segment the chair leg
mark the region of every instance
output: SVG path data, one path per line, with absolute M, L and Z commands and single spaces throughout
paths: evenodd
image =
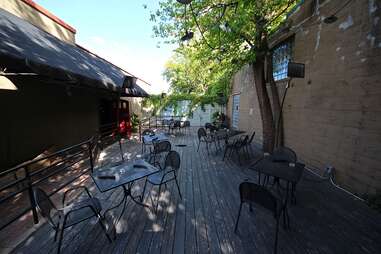
M 222 160 L 224 161 L 226 155 L 228 150 L 228 147 L 225 147 L 224 156 L 223 154 L 223 159 Z
M 160 183 L 157 197 L 156 206 L 155 213 L 157 213 L 158 209 L 159 202 L 161 190 L 161 185 Z
M 291 203 L 294 205 L 296 205 L 296 197 L 295 193 L 296 189 L 296 186 L 293 182 L 291 190 Z
M 59 223 L 61 220 L 61 216 L 62 215 L 58 214 L 58 223 L 56 228 L 53 229 L 55 229 L 54 242 L 56 242 L 59 230 L 60 230 L 60 223 Z
M 112 243 L 112 240 L 108 233 L 107 234 L 107 229 L 105 225 L 103 224 L 102 220 L 102 216 L 98 213 L 97 212 L 97 216 L 99 220 L 99 223 L 107 238 L 110 243 Z
M 177 179 L 177 177 L 175 177 L 175 181 L 177 186 L 178 192 L 181 199 L 182 201 L 182 197 L 181 193 Z
M 60 232 L 59 237 L 58 243 L 57 254 L 59 254 L 61 250 L 61 247 L 64 233 L 64 229 L 66 222 L 67 218 L 65 215 L 64 218 L 63 223 L 62 223 Z
M 235 151 L 237 155 L 238 159 L 239 165 L 242 165 L 240 156 L 239 149 L 236 149 Z
M 276 219 L 276 231 L 275 235 L 274 250 L 274 254 L 277 254 L 278 238 L 279 228 L 279 215 Z
M 143 202 L 145 193 L 145 191 L 147 183 L 147 179 L 146 177 L 145 183 L 143 189 L 143 191 L 141 195 L 141 199 L 140 202 Z
M 234 232 L 236 233 L 238 225 L 239 220 L 242 207 L 242 203 L 241 201 L 240 205 L 237 218 L 235 226 L 235 228 Z
M 59 226 L 55 229 L 54 242 L 56 242 L 58 233 L 59 231 Z

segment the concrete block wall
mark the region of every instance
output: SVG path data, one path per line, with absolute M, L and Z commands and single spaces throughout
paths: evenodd
M 291 81 L 291 87 L 288 92 L 284 107 L 284 135 L 285 145 L 291 147 L 297 152 L 299 159 L 316 168 L 322 169 L 327 165 L 333 165 L 336 169 L 336 177 L 339 184 L 359 194 L 374 193 L 381 188 L 381 27 L 381 4 L 376 1 L 354 0 L 337 14 L 338 20 L 332 24 L 326 24 L 321 21 L 343 5 L 342 1 L 330 0 L 311 11 L 312 1 L 305 1 L 305 6 L 300 7 L 294 17 L 303 16 L 304 12 L 310 12 L 313 16 L 302 24 L 294 29 L 288 36 L 294 35 L 293 61 L 306 64 L 306 74 L 304 79 L 295 79 Z M 246 74 L 250 70 L 246 67 L 237 73 L 232 83 L 234 92 L 248 87 L 247 82 L 253 82 L 253 78 Z M 243 106 L 239 116 L 242 121 L 242 128 L 261 124 L 260 114 L 256 115 L 248 115 Z M 252 93 L 245 92 L 241 94 L 241 104 L 251 102 L 250 107 L 254 107 L 259 112 L 256 97 L 255 88 L 252 86 Z M 283 92 L 285 81 L 277 83 L 281 96 Z

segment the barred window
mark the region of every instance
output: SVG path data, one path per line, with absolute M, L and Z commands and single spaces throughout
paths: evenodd
M 287 71 L 288 63 L 291 59 L 292 55 L 292 40 L 287 40 L 276 47 L 273 51 L 273 76 L 275 81 L 281 80 L 282 79 L 287 78 Z

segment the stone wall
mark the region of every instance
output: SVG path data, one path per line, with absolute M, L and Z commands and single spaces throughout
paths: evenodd
M 354 0 L 337 14 L 338 20 L 330 25 L 321 21 L 343 6 L 343 2 L 338 0 L 325 1 L 317 6 L 314 1 L 307 1 L 289 18 L 295 21 L 291 23 L 290 32 L 280 33 L 273 38 L 273 46 L 290 36 L 294 36 L 293 61 L 306 64 L 306 74 L 304 79 L 293 79 L 284 106 L 284 143 L 296 151 L 300 160 L 306 162 L 308 166 L 322 170 L 327 165 L 333 165 L 336 169 L 336 179 L 339 184 L 359 194 L 374 193 L 380 189 L 381 183 L 381 28 L 381 4 L 376 1 Z M 236 74 L 232 83 L 234 92 L 241 92 L 240 128 L 247 130 L 253 127 L 258 130 L 257 141 L 261 141 L 261 121 L 256 94 L 253 84 L 252 72 L 249 67 L 245 67 Z M 283 93 L 286 80 L 277 83 L 281 96 Z M 228 112 L 231 112 L 231 100 L 228 105 Z M 254 113 L 250 115 L 250 107 Z

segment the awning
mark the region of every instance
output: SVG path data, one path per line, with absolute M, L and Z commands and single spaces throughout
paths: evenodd
M 0 68 L 10 68 L 14 71 L 24 72 L 27 70 L 45 76 L 60 80 L 67 80 L 77 84 L 109 89 L 121 92 L 122 96 L 135 97 L 133 96 L 144 97 L 149 95 L 135 83 L 131 84 L 128 89 L 125 88 L 126 80 L 132 78 L 121 69 L 107 61 L 75 45 L 64 42 L 24 20 L 0 8 Z

